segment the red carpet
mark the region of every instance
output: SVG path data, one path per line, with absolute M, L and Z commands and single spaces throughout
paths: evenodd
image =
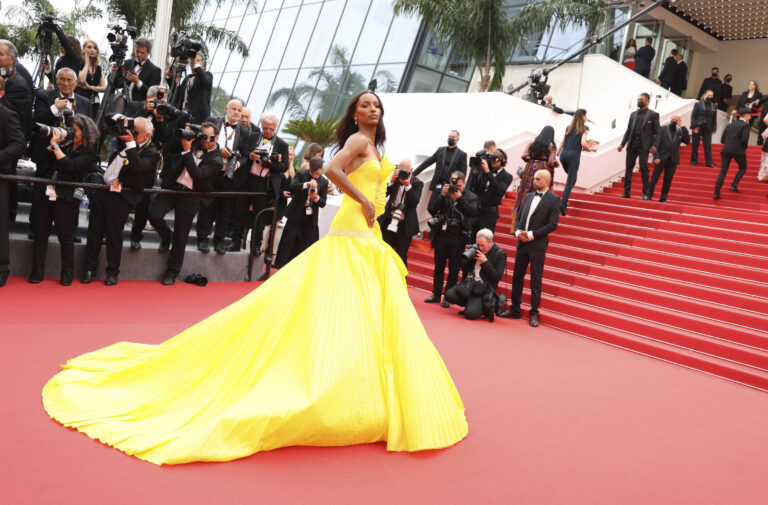
M 760 159 L 760 148 L 750 147 L 747 154 L 748 170 L 739 185 L 740 193 L 728 191 L 737 170 L 734 161 L 721 191 L 722 201 L 712 200 L 718 169 L 703 166 L 704 156 L 700 153 L 698 167 L 689 166 L 690 148 L 681 149 L 681 159 L 666 203 L 640 200 L 642 185 L 639 172 L 633 175 L 632 200 L 617 198 L 624 191 L 621 180 L 600 194 L 572 193 L 567 216 L 561 218 L 557 231 L 551 235 L 544 276 L 541 321 L 547 325 L 703 371 L 768 391 L 768 191 L 768 184 L 756 180 Z M 409 285 L 431 289 L 433 261 L 428 242 L 415 240 L 409 258 Z M 495 241 L 507 250 L 510 284 L 516 240 L 510 233 L 515 193 L 510 192 L 504 200 Z M 713 145 L 714 158 L 718 164 L 720 145 Z M 658 199 L 661 187 L 660 180 L 654 196 Z M 524 303 L 531 295 L 525 290 Z
M 220 504 L 253 503 L 278 504 L 524 504 L 528 505 L 739 504 L 763 503 L 768 492 L 768 429 L 768 395 L 760 391 L 545 327 L 532 329 L 523 321 L 466 321 L 455 312 L 420 302 L 427 294 L 413 289 L 412 297 L 427 329 L 442 354 L 467 407 L 470 432 L 466 440 L 448 450 L 413 454 L 387 454 L 383 444 L 338 448 L 287 448 L 227 463 L 157 467 L 104 446 L 50 420 L 41 406 L 40 389 L 67 358 L 125 339 L 157 344 L 248 292 L 254 284 L 210 284 L 205 288 L 181 284 L 168 288 L 156 282 L 123 281 L 112 289 L 99 284 L 62 288 L 50 279 L 37 287 L 15 277 L 0 292 L 0 374 L 2 393 L 0 486 L 3 504 Z

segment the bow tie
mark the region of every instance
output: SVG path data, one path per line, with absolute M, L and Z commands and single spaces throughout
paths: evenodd
M 232 123 L 226 122 L 224 124 L 225 127 L 229 127 L 234 129 L 237 125 Z
M 542 193 L 536 192 L 535 195 L 537 197 L 543 197 L 544 195 L 544 193 Z

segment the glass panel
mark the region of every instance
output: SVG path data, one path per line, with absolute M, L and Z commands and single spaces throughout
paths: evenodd
M 473 74 L 475 66 L 471 59 L 461 54 L 458 50 L 454 50 L 451 55 L 450 61 L 449 61 L 445 71 L 447 75 L 451 75 L 464 80 L 470 80 Z
M 465 81 L 446 76 L 445 75 L 440 86 L 439 92 L 464 93 L 468 90 L 469 82 Z
M 234 86 L 233 96 L 239 98 L 245 102 L 252 89 L 256 76 L 257 72 L 253 71 L 248 72 L 241 72 L 237 81 Z
M 261 1 L 259 0 L 233 0 L 232 10 L 229 16 L 231 18 L 235 16 L 240 16 L 246 13 L 246 12 L 251 13 L 257 12 L 259 5 L 260 7 Z
M 299 67 L 302 59 L 306 51 L 315 21 L 320 11 L 321 3 L 310 4 L 303 6 L 299 14 L 284 57 L 282 67 L 287 68 Z M 329 28 L 318 25 L 314 30 L 326 30 Z
M 250 95 L 245 97 L 248 107 L 252 110 L 252 115 L 258 117 L 264 108 L 271 83 L 275 76 L 276 71 L 272 70 L 263 70 L 258 73 L 258 77 L 251 90 Z M 258 123 L 254 119 L 253 123 Z
M 287 97 L 278 95 L 275 95 L 275 90 L 288 89 L 292 87 L 299 69 L 293 69 L 291 70 L 281 70 L 277 73 L 277 77 L 272 81 L 267 82 L 260 78 L 260 85 L 264 86 L 272 91 L 268 95 L 271 100 L 267 100 L 265 104 L 265 109 L 277 114 L 281 124 L 283 123 L 281 114 L 285 107 Z
M 262 14 L 254 36 L 250 46 L 250 51 L 249 56 L 245 62 L 242 70 L 256 70 L 260 68 L 260 65 L 265 54 L 265 49 L 269 42 L 270 37 L 278 15 L 278 11 L 273 10 Z
M 262 64 L 262 69 L 277 69 L 280 65 L 286 46 L 287 45 L 299 10 L 296 6 L 292 8 L 284 9 L 280 11 L 279 17 L 264 57 Z M 293 31 L 301 30 L 300 25 Z
M 380 65 L 379 64 L 373 77 L 377 79 L 377 92 L 386 93 L 392 93 L 397 91 L 399 84 L 402 79 L 406 65 L 405 63 L 398 64 Z
M 441 71 L 443 70 L 447 61 L 450 51 L 450 47 L 439 42 L 439 41 L 435 34 L 431 33 L 427 35 L 418 59 L 418 64 L 423 66 Z
M 415 42 L 419 27 L 419 19 L 412 17 L 396 17 L 393 22 L 382 53 L 379 62 L 384 63 L 405 62 L 408 58 Z
M 352 62 L 354 64 L 376 63 L 377 62 L 389 28 L 393 15 L 390 0 L 373 0 L 365 25 L 363 28 L 360 41 L 357 46 Z
M 342 55 L 345 62 L 349 62 L 362 29 L 363 23 L 371 1 L 356 0 L 348 2 L 341 19 L 339 28 L 334 39 L 331 54 L 333 59 L 335 54 L 338 60 Z
M 234 85 L 237 76 L 237 72 L 226 72 L 221 77 L 221 82 L 215 82 L 216 86 L 212 89 L 211 98 L 212 98 L 211 111 L 210 113 L 212 117 L 222 116 L 227 103 L 230 99 Z
M 564 29 L 555 31 L 554 33 L 548 34 L 546 38 L 547 44 L 539 48 L 538 58 L 542 60 L 560 60 L 578 51 L 583 47 L 585 38 L 588 30 L 587 27 L 581 26 L 569 25 Z
M 411 78 L 407 92 L 436 92 L 441 76 L 439 73 L 420 67 L 416 67 Z
M 211 72 L 230 71 L 239 71 L 242 67 L 244 60 L 243 56 L 239 52 L 229 49 L 223 41 L 219 47 L 216 57 L 211 62 L 214 66 Z M 251 27 L 255 26 L 258 18 L 257 13 L 243 17 L 239 16 L 231 19 L 227 26 L 232 30 L 239 30 L 238 34 L 245 44 L 249 44 L 252 31 Z
M 339 0 L 328 0 L 323 4 L 317 26 L 307 51 L 303 66 L 322 66 L 328 52 L 334 32 L 341 16 L 341 11 L 343 7 L 343 1 Z
M 337 104 L 337 98 L 339 94 L 345 74 L 345 67 L 337 66 L 335 67 L 327 67 L 323 70 L 318 83 L 312 100 L 309 107 L 309 117 L 314 118 L 318 116 L 325 118 L 331 117 L 334 110 Z
M 290 119 L 306 117 L 306 108 L 310 99 L 315 91 L 315 84 L 321 69 L 301 69 L 295 85 L 291 90 L 292 83 L 288 84 L 284 87 L 275 86 L 271 94 L 267 103 L 267 107 L 272 109 L 279 113 L 281 112 L 274 104 L 279 101 L 283 101 L 286 105 L 283 107 L 281 116 L 286 121 Z

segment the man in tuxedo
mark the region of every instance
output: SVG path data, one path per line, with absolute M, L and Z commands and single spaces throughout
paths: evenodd
M 521 209 L 516 218 L 514 227 L 517 240 L 513 277 L 511 308 L 499 317 L 516 319 L 521 317 L 521 306 L 525 275 L 530 263 L 531 306 L 529 324 L 533 327 L 537 327 L 542 288 L 543 273 L 549 234 L 557 229 L 559 217 L 560 198 L 550 190 L 551 175 L 548 170 L 539 170 L 534 175 L 534 192 L 529 192 L 524 199 Z
M 160 236 L 159 252 L 164 253 L 170 249 L 166 271 L 162 280 L 162 285 L 173 285 L 182 268 L 186 244 L 194 217 L 198 210 L 201 202 L 201 197 L 195 196 L 159 194 L 150 211 L 149 220 Z M 162 176 L 162 187 L 184 192 L 213 192 L 213 178 L 221 170 L 223 160 L 216 141 L 219 132 L 214 124 L 205 122 L 201 126 L 201 133 L 205 137 L 194 141 L 181 138 L 182 154 L 181 160 L 173 167 L 164 167 Z M 174 209 L 174 227 L 173 232 L 165 221 L 165 214 Z
M 696 166 L 698 159 L 698 151 L 699 143 L 702 142 L 705 156 L 705 162 L 706 166 L 714 168 L 715 166 L 712 159 L 712 136 L 716 130 L 716 117 L 717 109 L 713 101 L 713 90 L 707 90 L 701 97 L 700 101 L 695 104 L 691 116 L 691 127 L 693 135 L 692 141 L 691 160 L 691 165 Z
M 473 188 L 478 197 L 478 214 L 473 220 L 473 233 L 476 234 L 480 229 L 487 228 L 493 233 L 499 216 L 499 208 L 507 190 L 513 179 L 512 175 L 505 170 L 507 159 L 506 153 L 501 149 L 497 149 L 494 153 L 495 158 L 490 163 L 485 159 L 480 159 L 480 165 L 476 173 L 473 170 Z
M 653 198 L 656 185 L 663 172 L 664 177 L 659 202 L 666 202 L 671 183 L 679 161 L 679 151 L 681 143 L 687 144 L 691 141 L 688 131 L 681 123 L 681 117 L 678 113 L 672 116 L 670 124 L 662 127 L 657 139 L 656 148 L 656 152 L 654 155 L 654 170 L 651 178 L 649 192 L 648 191 L 649 200 Z
M 721 169 L 716 181 L 713 199 L 720 200 L 720 191 L 727 173 L 731 160 L 736 160 L 739 169 L 731 185 L 730 190 L 738 193 L 738 183 L 743 176 L 747 169 L 746 154 L 751 128 L 750 124 L 752 112 L 750 108 L 744 108 L 737 110 L 740 118 L 728 125 L 723 133 L 721 141 L 723 145 L 721 152 Z
M 677 80 L 677 72 L 678 68 L 676 58 L 678 51 L 677 49 L 672 49 L 669 56 L 664 63 L 663 68 L 656 81 L 662 87 L 668 90 L 673 87 Z
M 260 129 L 258 126 L 251 122 L 252 115 L 251 110 L 247 107 L 243 107 L 239 122 L 241 126 L 245 131 L 246 134 L 249 135 L 255 133 L 260 133 Z
M 85 284 L 90 283 L 96 274 L 101 246 L 106 235 L 107 255 L 107 261 L 105 285 L 112 286 L 117 284 L 123 244 L 122 233 L 130 211 L 141 201 L 147 173 L 154 174 L 160 161 L 160 152 L 151 140 L 154 129 L 151 120 L 144 117 L 137 117 L 134 122 L 135 132 L 127 131 L 118 137 L 118 149 L 110 155 L 108 166 L 103 177 L 105 183 L 110 186 L 110 190 L 92 192 L 86 248 L 86 260 L 85 271 L 81 282 Z
M 648 108 L 651 96 L 643 92 L 638 98 L 637 106 L 638 110 L 633 112 L 630 116 L 628 126 L 618 150 L 620 153 L 628 143 L 626 158 L 624 185 L 624 192 L 620 197 L 625 198 L 630 198 L 632 175 L 636 160 L 639 164 L 642 181 L 642 199 L 647 201 L 649 177 L 648 162 L 649 153 L 655 153 L 655 146 L 660 127 L 658 113 Z
M 24 154 L 26 143 L 16 112 L 4 104 L 2 100 L 4 96 L 6 83 L 5 79 L 0 79 L 0 173 L 10 175 L 15 173 L 16 162 Z M 11 184 L 0 180 L 0 287 L 5 285 L 8 277 L 10 257 L 9 253 L 10 213 Z
M 645 41 L 645 45 L 637 50 L 635 57 L 635 71 L 644 77 L 648 78 L 649 76 L 652 62 L 655 57 L 656 53 L 655 49 L 652 47 L 653 39 L 649 37 Z
M 466 176 L 467 168 L 467 157 L 465 152 L 458 148 L 459 134 L 457 130 L 452 130 L 448 136 L 447 146 L 443 146 L 438 148 L 435 153 L 422 162 L 413 172 L 414 177 L 416 177 L 427 168 L 435 163 L 435 170 L 429 188 L 433 193 L 433 199 L 438 196 L 443 185 L 447 183 L 451 174 L 458 171 Z
M 111 78 L 113 83 L 113 89 L 123 88 L 123 93 L 127 102 L 136 101 L 145 101 L 149 87 L 161 84 L 161 69 L 153 64 L 149 58 L 152 48 L 152 41 L 143 37 L 135 40 L 134 47 L 136 58 L 125 60 L 122 66 L 113 70 Z
M 182 81 L 178 83 L 179 76 L 174 76 L 172 67 L 168 68 L 167 76 L 172 80 L 177 79 L 178 86 L 173 97 L 173 105 L 181 109 L 189 111 L 195 123 L 200 123 L 210 116 L 210 110 L 211 94 L 213 83 L 213 77 L 212 73 L 205 70 L 205 58 L 203 54 L 198 52 L 195 57 L 190 63 L 190 73 L 186 75 Z
M 245 230 L 254 225 L 253 221 L 255 216 L 262 210 L 270 206 L 279 197 L 282 174 L 288 170 L 288 144 L 275 133 L 279 121 L 276 115 L 266 111 L 261 118 L 261 133 L 249 136 L 248 159 L 245 161 L 243 190 L 250 192 L 266 192 L 267 196 L 256 196 L 239 200 L 235 230 L 231 250 L 239 251 Z M 272 221 L 272 216 L 267 213 L 260 218 L 253 231 L 256 240 L 254 254 L 260 254 L 265 226 Z M 252 207 L 250 216 L 248 209 L 249 203 Z
M 713 95 L 713 100 L 716 106 L 719 103 L 721 94 L 722 81 L 719 78 L 719 68 L 714 66 L 711 70 L 711 77 L 704 78 L 697 96 L 699 97 L 703 96 L 706 91 L 712 91 Z
M 688 69 L 687 64 L 683 60 L 684 56 L 681 51 L 675 57 L 677 68 L 676 79 L 671 88 L 671 91 L 677 95 L 682 97 L 687 87 L 687 75 Z
M 225 109 L 225 115 L 221 117 L 210 117 L 206 121 L 215 124 L 219 131 L 217 141 L 223 160 L 223 164 L 220 171 L 213 179 L 214 191 L 219 192 L 231 192 L 234 188 L 234 179 L 237 171 L 238 181 L 242 180 L 246 174 L 245 166 L 248 155 L 249 137 L 239 123 L 243 105 L 239 99 L 231 99 Z M 210 252 L 209 236 L 213 230 L 213 242 L 214 250 L 219 254 L 224 254 L 226 250 L 224 243 L 234 207 L 234 197 L 220 197 L 215 199 L 208 205 L 202 204 L 198 215 L 196 229 L 198 250 L 205 253 Z
M 464 260 L 462 281 L 445 292 L 445 297 L 450 303 L 465 307 L 459 314 L 470 320 L 487 317 L 489 322 L 493 322 L 495 314 L 497 297 L 496 292 L 499 284 L 506 270 L 507 258 L 506 252 L 493 242 L 493 233 L 488 229 L 481 229 L 476 234 L 476 253 L 471 256 L 463 255 Z
M 378 218 L 383 240 L 393 248 L 407 267 L 407 255 L 413 236 L 419 233 L 419 224 L 417 212 L 417 207 L 420 200 L 423 188 L 423 182 L 412 176 L 412 167 L 410 159 L 404 159 L 397 166 L 387 186 L 387 192 L 388 200 L 383 214 Z
M 448 263 L 449 273 L 445 288 L 446 292 L 457 283 L 462 261 L 462 252 L 471 237 L 471 219 L 477 215 L 478 200 L 476 195 L 465 187 L 465 176 L 463 172 L 457 171 L 450 175 L 450 180 L 434 193 L 435 197 L 430 199 L 428 210 L 434 218 L 429 221 L 431 244 L 434 250 L 434 256 L 435 266 L 433 278 L 433 294 L 425 300 L 425 303 L 441 303 L 445 268 Z M 443 298 L 441 306 L 446 309 L 451 304 Z
M 275 264 L 279 268 L 284 266 L 314 243 L 319 235 L 318 221 L 319 209 L 325 207 L 328 187 L 328 179 L 322 175 L 324 162 L 322 158 L 314 158 L 310 160 L 309 170 L 297 172 L 290 184 L 291 200 L 286 210 L 287 221 L 279 245 Z

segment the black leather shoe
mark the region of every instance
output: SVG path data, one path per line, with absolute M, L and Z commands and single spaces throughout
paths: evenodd
M 641 200 L 650 200 L 650 198 L 645 194 L 643 194 L 641 198 Z
M 5 273 L 0 273 L 0 287 L 2 287 L 6 285 L 8 276 L 9 275 L 8 272 L 3 272 Z
M 92 282 L 94 275 L 94 271 L 87 269 L 86 269 L 81 279 L 81 283 L 83 284 L 87 284 L 91 282 Z
M 133 250 L 140 250 L 142 246 L 141 245 L 140 241 L 132 239 L 130 243 L 130 248 Z
M 719 168 L 716 165 L 712 164 L 708 164 L 705 166 L 712 168 Z
M 70 273 L 62 273 L 60 279 L 60 284 L 63 286 L 71 286 L 71 285 L 73 281 L 73 275 L 70 271 Z
M 721 198 L 719 194 L 715 194 L 714 196 L 713 194 L 713 200 L 720 200 Z
M 238 252 L 241 250 L 240 246 L 240 242 L 238 241 L 239 242 L 234 242 L 229 245 L 224 249 L 228 252 Z
M 218 242 L 214 244 L 214 251 L 218 254 L 225 254 L 226 252 L 226 248 L 225 248 L 223 243 L 222 242 Z
M 521 315 L 520 310 L 516 310 L 511 308 L 510 309 L 506 311 L 499 315 L 499 317 L 503 318 L 516 319 L 520 319 Z
M 206 239 L 200 239 L 197 245 L 197 249 L 201 252 L 205 253 L 209 253 L 211 249 L 210 250 L 210 245 L 208 240 Z
M 170 247 L 170 240 L 163 240 L 161 239 L 158 250 L 161 253 L 165 253 L 169 251 Z
M 444 308 L 448 308 L 450 307 L 450 303 L 445 300 L 444 299 L 441 303 L 441 307 Z
M 624 193 L 618 196 L 621 198 L 628 198 L 626 199 L 630 198 L 630 194 L 625 192 L 626 193 Z
M 493 322 L 494 320 L 495 314 L 494 312 L 490 312 L 490 313 L 487 317 L 489 322 Z
M 162 284 L 167 286 L 175 284 L 175 278 L 176 277 L 171 274 L 165 274 L 164 278 L 162 280 Z
M 728 189 L 733 192 L 740 193 L 740 191 L 736 186 L 732 186 Z
M 104 283 L 106 286 L 113 286 L 117 284 L 118 283 L 118 279 L 116 275 L 107 275 L 107 276 Z
M 663 197 L 658 200 L 659 203 L 664 203 L 668 200 L 664 197 Z
M 34 284 L 38 284 L 42 282 L 44 276 L 37 274 L 34 273 L 30 275 L 29 279 L 29 283 Z
M 438 303 L 441 301 L 441 297 L 433 294 L 433 295 L 424 300 L 424 303 Z
M 462 310 L 458 312 L 458 315 L 463 316 L 465 314 L 465 310 Z
M 530 315 L 529 321 L 529 325 L 532 327 L 537 327 L 539 324 L 538 316 L 536 315 Z
M 560 213 L 562 216 L 566 216 L 566 210 L 562 208 L 560 208 Z

